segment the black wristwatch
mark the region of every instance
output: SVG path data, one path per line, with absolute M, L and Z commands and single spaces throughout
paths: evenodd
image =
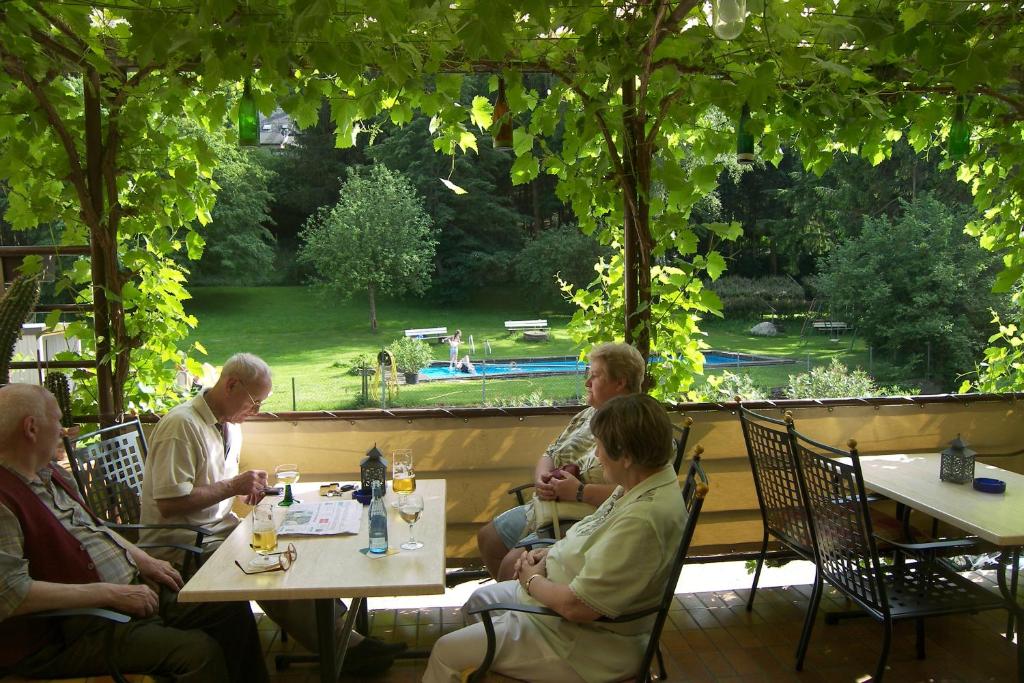
M 576 502 L 584 502 L 583 497 L 585 485 L 586 484 L 581 482 L 578 487 L 576 493 Z

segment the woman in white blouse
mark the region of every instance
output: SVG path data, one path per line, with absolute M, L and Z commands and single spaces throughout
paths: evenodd
M 602 616 L 615 617 L 658 604 L 685 523 L 686 513 L 671 460 L 673 449 L 671 424 L 663 407 L 647 395 L 630 395 L 611 399 L 594 414 L 590 427 L 597 441 L 597 453 L 608 481 L 617 485 L 612 495 L 591 515 L 582 520 L 549 549 L 532 550 L 518 561 L 515 579 L 477 589 L 464 608 L 468 611 L 484 604 L 507 602 L 548 606 L 565 619 L 505 611 L 494 619 L 498 647 L 491 670 L 518 679 L 541 683 L 608 682 L 631 677 L 640 661 L 655 617 L 622 624 L 596 621 Z M 434 647 L 423 680 L 427 683 L 457 683 L 465 671 L 479 667 L 486 650 L 486 638 L 482 624 L 476 623 L 442 637 Z

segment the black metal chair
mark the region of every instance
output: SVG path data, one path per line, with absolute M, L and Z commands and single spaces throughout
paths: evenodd
M 655 616 L 649 641 L 635 677 L 631 679 L 639 683 L 647 683 L 652 680 L 650 671 L 654 658 L 658 660 L 659 680 L 665 680 L 667 676 L 659 646 L 660 636 L 674 598 L 675 591 L 709 486 L 709 480 L 700 462 L 700 455 L 694 454 L 682 488 L 682 495 L 688 514 L 678 549 L 675 554 L 661 599 L 657 606 L 613 618 L 602 617 L 599 622 L 622 623 Z M 470 675 L 468 680 L 473 683 L 485 680 L 496 651 L 496 641 L 491 612 L 509 610 L 559 618 L 560 614 L 548 608 L 517 604 L 497 603 L 473 610 L 470 614 L 480 614 L 484 625 L 488 643 L 486 655 L 480 667 Z
M 142 548 L 162 547 L 179 549 L 185 552 L 182 573 L 187 575 L 193 563 L 197 568 L 201 561 L 203 538 L 211 533 L 208 529 L 192 525 L 176 524 L 141 524 L 141 489 L 147 445 L 140 421 L 136 419 L 94 431 L 74 438 L 64 437 L 64 444 L 74 476 L 85 500 L 93 513 L 106 525 L 133 541 L 137 540 L 139 531 L 143 529 L 184 529 L 196 533 L 194 544 L 141 544 Z
M 766 556 L 770 538 L 774 538 L 802 559 L 810 561 L 814 559 L 809 525 L 797 478 L 796 465 L 788 429 L 793 425 L 792 415 L 787 412 L 782 420 L 759 414 L 739 405 L 738 410 L 763 524 L 763 539 L 747 604 L 748 612 L 752 609 L 760 576 Z
M 882 682 L 896 621 L 916 620 L 917 658 L 925 657 L 923 618 L 1006 607 L 1002 597 L 949 570 L 936 556 L 940 550 L 973 542 L 963 540 L 908 544 L 889 542 L 913 558 L 886 566 L 880 561 L 855 440 L 850 440 L 847 452 L 819 443 L 789 428 L 801 491 L 811 525 L 812 546 L 817 567 L 810 608 L 811 616 L 816 613 L 821 598 L 822 578 L 884 625 L 883 644 L 873 681 Z M 805 628 L 798 651 L 798 670 L 802 664 L 811 635 L 811 628 Z

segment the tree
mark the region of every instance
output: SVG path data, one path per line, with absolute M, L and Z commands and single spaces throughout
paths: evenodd
M 565 225 L 546 230 L 530 242 L 516 255 L 514 266 L 517 282 L 530 302 L 537 306 L 564 305 L 565 291 L 573 291 L 589 284 L 595 278 L 594 265 L 601 256 L 610 256 L 610 250 L 601 246 L 594 238 L 581 233 L 576 225 Z
M 514 211 L 508 197 L 510 159 L 506 154 L 495 150 L 488 144 L 480 145 L 477 152 L 450 156 L 436 151 L 432 145 L 429 118 L 418 115 L 405 127 L 386 126 L 375 142 L 366 149 L 367 156 L 404 174 L 422 197 L 437 229 L 439 242 L 435 260 L 435 276 L 431 294 L 442 299 L 455 300 L 474 290 L 510 280 L 510 263 L 523 244 L 525 235 L 523 226 L 531 219 Z M 442 184 L 443 178 L 466 191 L 458 195 Z
M 303 243 L 299 259 L 311 265 L 315 272 L 312 281 L 323 290 L 343 300 L 349 298 L 356 290 L 368 293 L 370 329 L 377 331 L 376 294 L 422 293 L 429 284 L 436 244 L 430 219 L 408 178 L 381 165 L 374 165 L 366 175 L 354 171 L 341 189 L 339 201 L 333 206 L 320 208 L 307 222 L 301 234 Z
M 865 219 L 859 234 L 848 238 L 828 257 L 819 279 L 833 311 L 842 311 L 856 322 L 858 332 L 878 353 L 899 354 L 923 376 L 927 349 L 930 344 L 932 371 L 942 385 L 953 386 L 957 376 L 971 370 L 984 347 L 992 310 L 1005 308 L 999 297 L 988 292 L 998 261 L 962 232 L 968 217 L 955 215 L 935 199 L 925 194 L 913 202 L 901 202 L 902 213 L 892 220 L 885 216 Z

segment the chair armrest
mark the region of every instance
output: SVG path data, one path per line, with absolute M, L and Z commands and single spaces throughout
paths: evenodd
M 539 615 L 561 617 L 557 612 L 546 607 L 538 606 L 526 605 L 515 603 L 492 603 L 469 611 L 470 615 L 499 610 L 504 610 L 529 613 Z
M 199 526 L 184 524 L 107 524 L 106 527 L 113 529 L 129 529 L 134 530 L 157 529 L 181 529 L 190 531 L 205 536 L 209 536 L 213 534 L 212 530 Z
M 181 550 L 194 555 L 202 555 L 203 549 L 197 546 L 182 544 L 160 544 L 154 543 L 152 544 L 138 544 L 135 546 L 141 549 L 154 548 L 171 548 Z
M 522 542 L 516 545 L 515 548 L 520 548 L 531 549 L 536 546 L 550 546 L 557 542 L 557 540 L 553 538 L 539 538 L 530 542 Z
M 535 486 L 535 482 L 531 482 L 508 489 L 507 494 L 516 496 L 519 505 L 525 505 L 525 499 L 523 495 L 523 491 Z
M 933 553 L 937 551 L 951 549 L 964 549 L 973 547 L 977 545 L 978 539 L 974 538 L 952 539 L 920 543 L 904 543 L 891 540 L 878 534 L 874 534 L 875 538 L 883 541 L 891 545 L 895 548 L 902 550 L 909 553 Z
M 647 609 L 622 615 L 618 617 L 610 617 L 602 616 L 596 621 L 608 623 L 621 623 L 628 622 L 656 614 L 660 611 L 661 607 L 660 605 L 656 605 Z
M 32 618 L 53 618 L 83 616 L 94 616 L 120 623 L 126 623 L 130 621 L 131 617 L 122 613 L 102 608 L 67 608 L 69 609 L 50 610 L 23 615 Z

